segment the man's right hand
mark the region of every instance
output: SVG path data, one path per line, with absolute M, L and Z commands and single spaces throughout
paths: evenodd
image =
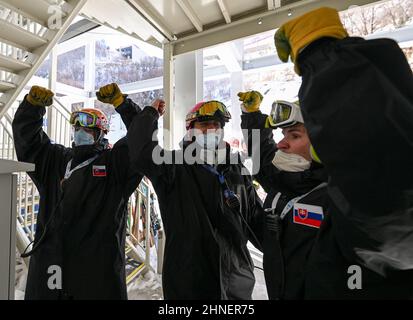
M 44 107 L 50 106 L 53 102 L 54 93 L 50 90 L 46 88 L 38 86 L 33 86 L 30 91 L 26 98 L 27 101 L 31 104 L 35 106 Z
M 165 113 L 166 106 L 164 100 L 160 99 L 156 99 L 156 100 L 152 102 L 152 107 L 158 111 L 160 117 L 161 116 Z
M 102 102 L 105 103 L 112 104 L 115 108 L 122 104 L 124 101 L 124 96 L 116 83 L 112 83 L 104 86 L 100 88 L 98 92 L 96 92 L 97 99 Z

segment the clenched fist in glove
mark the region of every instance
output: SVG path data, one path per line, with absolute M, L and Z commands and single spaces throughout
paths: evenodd
M 98 92 L 96 92 L 97 99 L 102 102 L 105 103 L 112 104 L 115 108 L 122 104 L 124 101 L 125 97 L 120 90 L 120 89 L 116 83 L 112 83 L 104 86 L 100 88 Z
M 26 98 L 27 101 L 31 104 L 35 106 L 44 107 L 50 106 L 53 102 L 54 93 L 46 88 L 38 86 L 33 86 L 30 91 Z
M 242 111 L 247 113 L 254 112 L 258 111 L 261 103 L 263 99 L 263 97 L 261 93 L 257 91 L 249 91 L 247 92 L 239 92 L 238 95 L 240 101 L 242 101 L 241 107 Z
M 299 69 L 296 63 L 298 55 L 306 46 L 319 39 L 325 37 L 340 39 L 347 37 L 348 35 L 341 22 L 337 10 L 330 8 L 324 7 L 312 11 L 288 22 L 281 26 L 276 32 L 274 37 L 276 49 L 279 57 L 282 62 L 287 62 L 290 56 L 292 61 L 295 65 L 295 72 L 300 75 Z

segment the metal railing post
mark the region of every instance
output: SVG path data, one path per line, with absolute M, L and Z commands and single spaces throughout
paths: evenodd
M 145 213 L 146 213 L 145 220 L 146 224 L 145 245 L 145 264 L 146 268 L 152 269 L 150 262 L 150 253 L 151 245 L 150 247 L 151 241 L 150 242 L 151 233 L 150 235 L 151 223 L 151 218 L 150 214 L 151 210 L 150 195 L 151 194 L 149 185 L 145 183 L 147 192 L 146 197 L 146 207 L 147 209 Z M 142 180 L 141 184 L 144 181 Z

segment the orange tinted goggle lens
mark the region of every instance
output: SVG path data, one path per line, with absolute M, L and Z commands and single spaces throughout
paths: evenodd
M 230 118 L 230 117 L 229 113 L 225 106 L 221 102 L 215 101 L 211 101 L 204 104 L 196 111 L 192 113 L 187 116 L 186 120 L 189 120 L 194 119 L 201 116 L 213 116 L 218 110 L 222 112 L 223 113 L 225 117 Z
M 222 104 L 222 103 L 214 101 L 210 101 L 212 102 L 205 103 L 198 111 L 199 115 L 203 116 L 203 115 L 207 116 L 211 116 L 215 114 L 215 112 L 219 110 L 224 113 L 227 111 L 225 107 Z

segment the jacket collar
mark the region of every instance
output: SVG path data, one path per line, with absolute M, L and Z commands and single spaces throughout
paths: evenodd
M 282 185 L 286 187 L 290 191 L 295 194 L 300 194 L 308 192 L 318 185 L 328 180 L 328 176 L 324 166 L 313 161 L 310 168 L 302 172 L 288 172 L 280 171 L 279 176 L 280 181 Z

